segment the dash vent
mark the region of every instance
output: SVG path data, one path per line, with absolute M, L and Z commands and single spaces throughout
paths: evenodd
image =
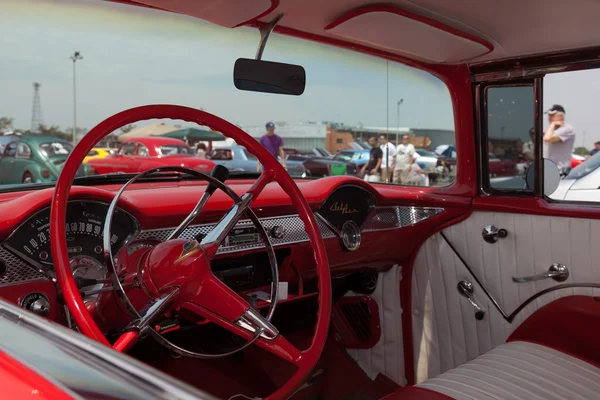
M 379 341 L 381 334 L 380 321 L 378 307 L 377 303 L 371 298 L 366 296 L 349 296 L 343 298 L 337 302 L 333 309 L 332 316 L 333 326 L 335 330 L 336 340 L 342 345 L 347 348 L 355 348 L 360 349 L 371 348 Z

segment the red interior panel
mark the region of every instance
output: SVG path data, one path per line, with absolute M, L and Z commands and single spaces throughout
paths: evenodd
M 380 318 L 378 305 L 373 299 L 367 296 L 351 296 L 343 298 L 336 303 L 332 311 L 332 324 L 335 331 L 336 340 L 343 346 L 347 348 L 360 348 L 364 349 L 373 347 L 379 340 L 381 336 Z
M 598 346 L 598 340 L 600 333 L 600 298 L 588 296 L 571 296 L 558 299 L 540 308 L 519 326 L 506 341 L 529 341 L 550 347 L 562 352 L 569 354 L 600 367 L 600 346 Z

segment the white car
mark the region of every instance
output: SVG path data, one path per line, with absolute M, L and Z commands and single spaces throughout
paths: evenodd
M 565 178 L 561 180 L 557 189 L 551 196 L 552 199 L 560 200 L 579 201 L 592 201 L 596 202 L 600 200 L 600 152 L 596 154 L 571 170 Z
M 435 168 L 437 164 L 437 161 L 439 157 L 436 153 L 429 151 L 421 149 L 416 149 L 415 151 L 416 155 L 415 159 L 418 165 L 424 170 L 431 170 Z

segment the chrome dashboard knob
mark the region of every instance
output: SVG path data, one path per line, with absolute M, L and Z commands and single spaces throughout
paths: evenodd
M 23 298 L 20 303 L 20 306 L 40 316 L 45 317 L 49 315 L 50 311 L 50 303 L 48 298 L 44 294 L 40 293 L 31 293 Z
M 36 314 L 44 317 L 48 315 L 50 310 L 50 305 L 48 301 L 44 298 L 40 298 L 32 303 L 31 306 L 31 311 Z

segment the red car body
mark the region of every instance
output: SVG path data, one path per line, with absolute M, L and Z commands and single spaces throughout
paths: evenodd
M 574 168 L 579 165 L 586 160 L 586 158 L 582 156 L 574 154 L 572 154 L 571 161 L 571 168 Z
M 91 167 L 99 174 L 119 172 L 130 173 L 135 173 L 162 166 L 178 166 L 190 168 L 204 172 L 209 172 L 215 164 L 209 160 L 199 158 L 194 155 L 193 149 L 189 147 L 186 143 L 178 139 L 158 137 L 142 137 L 125 139 L 120 146 L 117 154 L 100 159 L 90 159 L 87 164 Z

